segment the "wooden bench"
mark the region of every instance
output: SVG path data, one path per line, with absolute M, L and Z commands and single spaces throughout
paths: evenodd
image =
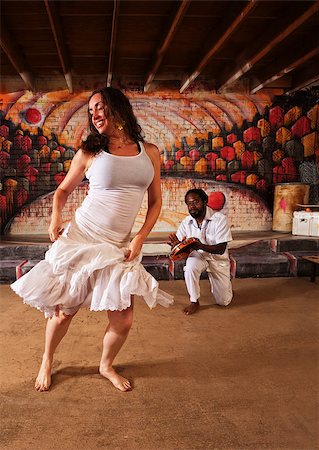
M 311 256 L 302 256 L 303 259 L 308 261 L 312 263 L 312 268 L 311 279 L 310 277 L 311 282 L 315 282 L 316 276 L 316 265 L 319 265 L 319 255 L 315 255 Z

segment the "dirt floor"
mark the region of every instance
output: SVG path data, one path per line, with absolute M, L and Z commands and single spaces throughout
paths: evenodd
M 159 307 L 150 311 L 140 299 L 136 299 L 135 322 L 129 337 L 116 362 L 120 371 L 132 381 L 134 388 L 130 393 L 120 393 L 97 373 L 102 338 L 105 326 L 105 314 L 82 311 L 76 316 L 68 334 L 57 351 L 54 369 L 53 385 L 49 392 L 39 393 L 33 390 L 34 379 L 41 359 L 45 321 L 41 313 L 24 305 L 7 286 L 0 286 L 1 340 L 1 449 L 20 450 L 83 450 L 107 449 L 116 450 L 264 449 L 319 450 L 318 420 L 319 416 L 318 342 L 319 282 L 311 283 L 308 278 L 274 278 L 270 279 L 234 279 L 235 299 L 228 308 L 216 306 L 211 301 L 207 280 L 202 281 L 202 310 L 194 316 L 184 316 L 181 310 L 187 299 L 183 281 L 160 282 L 161 288 L 175 295 L 175 305 L 169 309 Z

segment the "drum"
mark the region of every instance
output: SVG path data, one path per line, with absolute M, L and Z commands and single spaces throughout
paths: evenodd
M 309 196 L 309 185 L 295 182 L 297 183 L 276 183 L 274 196 L 273 217 L 273 223 L 272 230 L 275 231 L 291 233 L 292 232 L 293 212 L 299 210 L 298 204 L 307 204 Z
M 190 237 L 181 242 L 173 247 L 170 253 L 170 258 L 174 261 L 185 259 L 187 259 L 187 258 L 193 249 L 192 250 L 192 245 L 199 240 L 193 237 Z

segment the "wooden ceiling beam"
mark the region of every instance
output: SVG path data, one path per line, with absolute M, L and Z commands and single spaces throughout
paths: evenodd
M 106 83 L 107 87 L 110 87 L 112 83 L 113 72 L 114 60 L 114 56 L 118 26 L 119 6 L 120 1 L 118 0 L 114 0 L 113 5 L 112 25 L 111 32 L 110 45 L 109 52 L 108 67 Z
M 296 69 L 303 64 L 308 60 L 316 56 L 319 52 L 319 47 L 315 48 L 293 62 L 261 83 L 257 84 L 256 86 L 251 89 L 251 94 L 254 94 L 261 89 L 292 71 Z
M 312 85 L 317 82 L 319 82 L 319 75 L 315 75 L 315 76 L 309 79 L 304 80 L 303 82 L 299 84 L 285 92 L 285 94 L 289 95 L 306 87 Z
M 292 84 L 290 88 L 284 93 L 288 94 L 288 95 L 307 87 L 319 81 L 319 59 L 316 59 L 312 64 L 308 64 L 307 68 L 303 68 L 293 75 L 292 80 Z
M 263 58 L 276 46 L 296 30 L 304 23 L 316 13 L 319 11 L 319 0 L 318 0 L 310 7 L 300 16 L 289 25 L 285 30 L 280 33 L 273 39 L 263 48 L 251 58 L 242 65 L 236 68 L 235 72 L 226 79 L 221 81 L 220 85 L 218 88 L 219 90 L 234 82 L 240 78 L 244 74 L 251 70 L 254 65 Z
M 34 77 L 27 64 L 26 59 L 15 40 L 13 33 L 9 33 L 9 32 L 4 23 L 2 21 L 1 26 L 1 37 L 0 44 L 3 50 L 6 54 L 12 65 L 24 82 L 27 88 L 35 92 L 35 84 Z
M 171 25 L 166 35 L 162 40 L 162 42 L 159 46 L 155 54 L 154 61 L 152 66 L 147 75 L 146 80 L 144 87 L 144 92 L 148 91 L 153 80 L 160 66 L 164 56 L 178 28 L 178 27 L 182 20 L 190 4 L 190 0 L 181 0 L 180 5 L 178 9 L 171 22 Z
M 205 55 L 192 73 L 182 84 L 180 88 L 180 93 L 184 92 L 189 86 L 198 76 L 211 59 L 220 49 L 232 35 L 255 6 L 257 0 L 251 0 L 244 8 L 231 24 L 226 31 Z
M 71 69 L 70 61 L 63 34 L 59 16 L 56 9 L 55 0 L 44 0 L 45 5 L 49 19 L 53 35 L 59 58 L 63 71 L 67 86 L 70 93 L 72 93 L 73 89 Z

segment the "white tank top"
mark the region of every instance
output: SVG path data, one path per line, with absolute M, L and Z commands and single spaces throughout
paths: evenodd
M 145 150 L 143 143 L 139 142 L 141 152 L 135 156 L 117 156 L 103 151 L 96 156 L 86 174 L 89 181 L 89 191 L 87 196 L 81 206 L 77 211 L 77 215 L 88 227 L 91 223 L 99 227 L 109 235 L 109 232 L 119 240 L 123 240 L 127 238 L 131 231 L 137 214 L 141 206 L 145 192 L 153 180 L 154 174 L 154 169 L 151 161 Z

